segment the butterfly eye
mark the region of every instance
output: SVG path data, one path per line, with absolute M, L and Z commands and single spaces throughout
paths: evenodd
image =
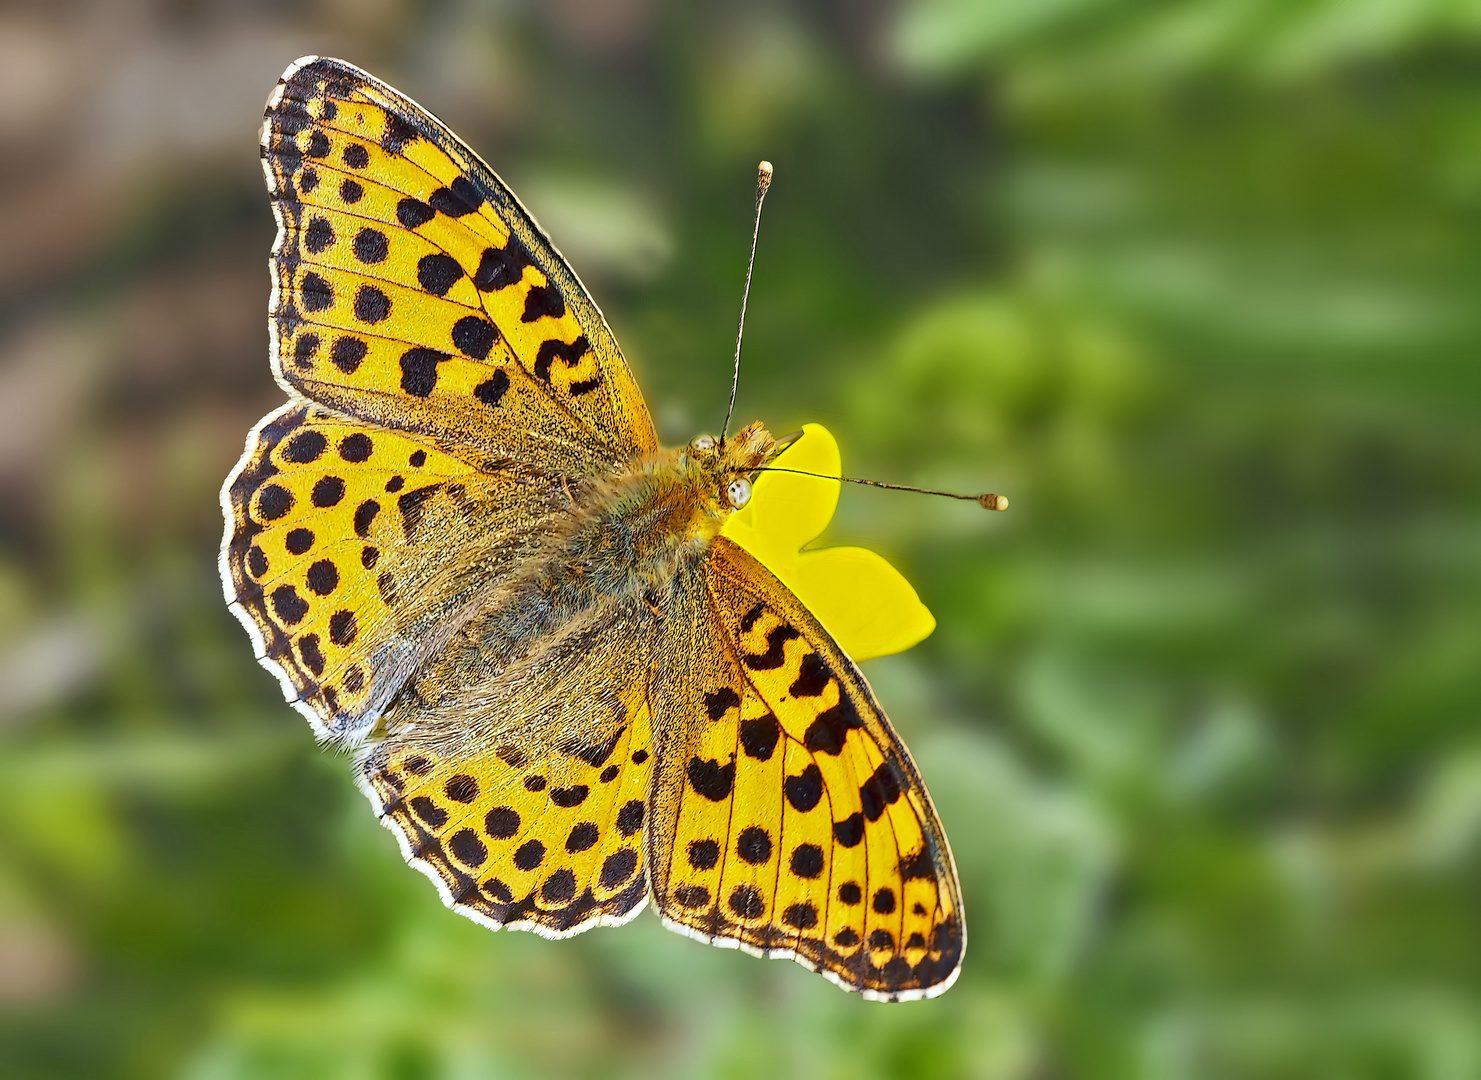
M 733 508 L 739 510 L 748 504 L 752 494 L 752 486 L 749 480 L 742 477 L 732 481 L 725 489 L 726 499 Z
M 692 440 L 691 445 L 694 449 L 704 451 L 712 450 L 716 445 L 716 439 L 710 435 L 701 435 L 696 437 Z

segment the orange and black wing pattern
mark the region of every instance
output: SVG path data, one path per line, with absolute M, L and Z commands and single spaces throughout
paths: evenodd
M 655 680 L 655 722 L 666 732 L 657 779 L 669 801 L 655 804 L 650 847 L 655 900 L 667 924 L 715 945 L 729 944 L 763 956 L 792 957 L 844 987 L 874 999 L 901 1000 L 935 996 L 955 981 L 966 943 L 957 874 L 941 827 L 920 776 L 854 664 L 789 590 L 744 550 L 722 537 L 684 605 L 689 617 L 672 620 L 665 650 L 667 677 Z
M 658 445 L 639 390 L 599 310 L 556 249 L 490 168 L 428 111 L 359 69 L 338 60 L 310 57 L 291 64 L 270 98 L 261 138 L 261 155 L 279 231 L 272 258 L 273 286 L 270 317 L 275 375 L 292 391 L 348 416 L 458 446 L 465 454 L 516 460 L 575 475 L 641 456 Z

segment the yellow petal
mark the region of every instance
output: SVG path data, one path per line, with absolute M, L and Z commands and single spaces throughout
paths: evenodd
M 822 425 L 807 424 L 803 435 L 772 463 L 777 467 L 824 474 L 818 477 L 766 471 L 758 475 L 750 503 L 728 520 L 721 533 L 745 548 L 795 593 L 849 655 L 858 661 L 906 650 L 933 632 L 936 621 L 904 577 L 880 555 L 860 547 L 842 547 L 808 551 L 800 550 L 824 531 L 836 508 L 841 484 L 836 478 L 840 475 L 840 457 L 836 441 Z

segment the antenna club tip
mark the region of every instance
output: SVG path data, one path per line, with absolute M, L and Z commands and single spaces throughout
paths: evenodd
M 988 493 L 977 496 L 976 501 L 985 509 L 996 511 L 1004 511 L 1008 509 L 1009 500 L 1006 496 Z
M 771 162 L 764 160 L 759 163 L 758 170 L 758 183 L 764 191 L 769 185 L 773 176 L 773 166 Z

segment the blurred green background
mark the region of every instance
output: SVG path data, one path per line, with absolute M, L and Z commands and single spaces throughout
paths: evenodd
M 820 0 L 803 3 L 463 0 L 40 0 L 0 8 L 0 1073 L 7 1077 L 496 1077 L 1481 1078 L 1481 94 L 1481 4 L 1471 0 Z M 269 211 L 256 154 L 261 105 L 286 62 L 310 51 L 358 62 L 439 112 L 512 183 L 583 275 L 625 346 L 667 443 L 717 427 L 723 412 L 757 159 L 778 167 L 762 231 L 738 414 L 783 432 L 815 419 L 836 431 L 852 474 L 1011 495 L 1009 514 L 884 492 L 848 491 L 829 536 L 879 549 L 902 566 L 940 622 L 924 645 L 866 667 L 935 794 L 961 869 L 972 936 L 962 980 L 940 1000 L 899 1006 L 867 1004 L 799 968 L 715 950 L 663 931 L 652 916 L 564 943 L 484 930 L 446 911 L 261 669 L 219 595 L 217 490 L 253 422 L 281 399 L 267 366 Z

